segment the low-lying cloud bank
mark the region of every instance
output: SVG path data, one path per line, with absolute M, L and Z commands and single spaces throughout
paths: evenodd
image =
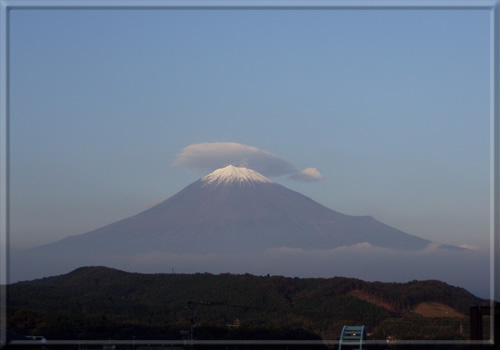
M 289 175 L 290 179 L 306 182 L 320 181 L 324 178 L 316 168 L 309 168 L 299 171 L 289 162 L 271 153 L 256 147 L 233 142 L 212 142 L 193 144 L 185 147 L 176 157 L 172 165 L 190 169 L 212 171 L 230 165 L 245 167 L 252 169 L 266 176 L 278 176 Z
M 406 282 L 412 280 L 440 280 L 452 285 L 462 287 L 476 295 L 485 298 L 490 298 L 490 258 L 488 252 L 469 249 L 454 251 L 443 249 L 434 244 L 421 251 L 413 252 L 395 250 L 371 246 L 367 243 L 361 243 L 353 246 L 336 248 L 329 250 L 310 250 L 286 247 L 268 249 L 257 253 L 239 254 L 183 254 L 156 252 L 126 256 L 112 255 L 99 259 L 88 256 L 83 259 L 72 256 L 52 258 L 43 260 L 32 256 L 13 258 L 11 265 L 11 282 L 65 273 L 82 266 L 102 265 L 133 272 L 152 273 L 198 273 L 232 273 L 239 274 L 248 273 L 258 275 L 282 275 L 292 277 L 320 277 L 325 278 L 339 276 L 358 278 L 368 281 L 397 282 Z M 497 290 L 496 300 L 500 300 L 500 295 Z
M 308 250 L 286 247 L 271 249 L 255 254 L 241 255 L 217 255 L 213 254 L 197 255 L 180 255 L 155 252 L 148 254 L 135 256 L 128 268 L 139 268 L 151 272 L 160 271 L 163 265 L 164 271 L 169 271 L 173 268 L 176 272 L 183 273 L 205 272 L 216 273 L 249 273 L 259 275 L 282 275 L 292 277 L 330 277 L 339 276 L 359 278 L 367 281 L 402 282 L 413 280 L 440 280 L 453 285 L 463 287 L 481 297 L 489 298 L 490 284 L 489 256 L 483 252 L 471 251 L 446 251 L 433 246 L 418 252 L 405 252 L 370 246 L 367 242 L 349 247 L 342 247 L 330 250 Z

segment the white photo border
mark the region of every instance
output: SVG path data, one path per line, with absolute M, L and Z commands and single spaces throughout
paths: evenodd
M 88 9 L 100 10 L 119 9 L 260 9 L 268 10 L 275 9 L 314 9 L 337 10 L 345 9 L 374 10 L 437 10 L 490 10 L 490 16 L 490 192 L 490 278 L 491 314 L 494 313 L 495 300 L 500 300 L 500 278 L 498 274 L 500 268 L 500 136 L 500 0 L 318 0 L 165 0 L 6 0 L 0 0 L 0 347 L 7 345 L 6 315 L 7 305 L 7 296 L 6 287 L 9 282 L 8 264 L 9 260 L 9 73 L 9 15 L 12 10 L 63 9 L 83 10 Z M 261 340 L 215 341 L 134 340 L 134 345 L 312 345 L 316 344 L 335 345 L 340 342 L 334 340 L 312 341 Z M 455 345 L 494 344 L 494 322 L 490 323 L 490 339 L 481 341 L 397 341 L 396 344 L 433 345 Z M 92 345 L 103 344 L 103 341 L 84 340 L 80 341 L 48 340 L 42 345 Z M 40 341 L 10 341 L 11 345 L 38 345 Z M 132 341 L 113 340 L 114 345 L 132 345 Z M 367 341 L 366 344 L 385 344 L 385 341 Z

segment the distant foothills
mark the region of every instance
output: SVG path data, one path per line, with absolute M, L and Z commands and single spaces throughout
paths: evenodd
M 465 290 L 436 280 L 401 283 L 366 282 L 358 279 L 337 277 L 333 278 L 291 278 L 280 276 L 256 276 L 248 274 L 148 274 L 130 273 L 105 267 L 81 267 L 67 274 L 11 284 L 7 286 L 8 322 L 7 327 L 9 334 L 19 336 L 42 335 L 47 339 L 100 340 L 165 339 L 180 340 L 188 338 L 202 340 L 274 339 L 337 340 L 344 324 L 365 325 L 370 340 L 470 340 L 469 309 L 471 305 L 488 305 L 488 301 L 477 297 Z

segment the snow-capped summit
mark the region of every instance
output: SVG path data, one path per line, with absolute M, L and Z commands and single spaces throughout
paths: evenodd
M 270 180 L 256 171 L 243 167 L 238 167 L 231 165 L 218 169 L 207 175 L 201 179 L 203 183 L 216 185 L 237 183 L 242 184 L 267 183 L 274 183 Z

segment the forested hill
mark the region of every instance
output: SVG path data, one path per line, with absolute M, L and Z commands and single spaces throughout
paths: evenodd
M 331 337 L 338 333 L 343 324 L 365 324 L 372 331 L 382 332 L 381 327 L 386 321 L 412 317 L 452 317 L 465 319 L 471 305 L 486 304 L 485 300 L 476 297 L 464 289 L 451 286 L 439 281 L 415 281 L 404 283 L 367 282 L 356 279 L 339 277 L 331 278 L 291 278 L 279 276 L 264 276 L 224 274 L 148 274 L 130 273 L 104 267 L 84 267 L 64 275 L 10 284 L 7 289 L 8 295 L 9 330 L 23 334 L 34 333 L 52 334 L 58 338 L 71 338 L 74 334 L 76 325 L 83 327 L 89 336 L 98 337 L 97 329 L 112 331 L 115 337 L 121 337 L 120 329 L 152 329 L 156 327 L 178 329 L 188 326 L 192 317 L 197 324 L 224 328 L 287 327 L 291 329 L 302 329 L 322 337 Z M 425 314 L 423 306 L 435 306 L 435 314 Z

